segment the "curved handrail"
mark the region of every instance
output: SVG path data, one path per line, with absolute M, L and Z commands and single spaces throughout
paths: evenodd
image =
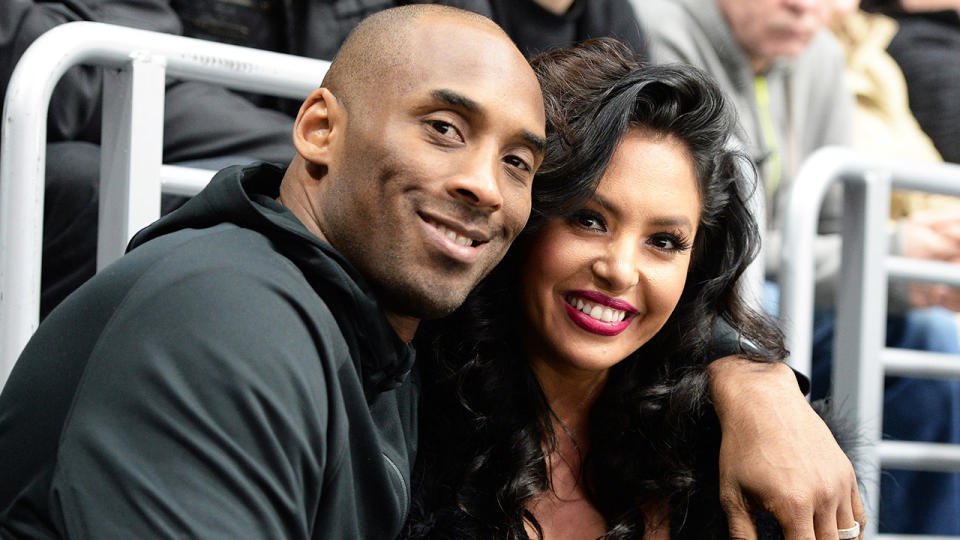
M 68 69 L 77 65 L 93 65 L 122 69 L 134 56 L 147 54 L 162 58 L 168 76 L 211 83 L 238 90 L 301 99 L 320 84 L 330 62 L 94 22 L 72 22 L 54 28 L 39 37 L 24 53 L 13 72 L 4 101 L 0 154 L 0 386 L 4 382 L 17 357 L 38 325 L 47 109 L 55 86 Z
M 840 147 L 826 147 L 815 152 L 805 160 L 792 183 L 783 224 L 782 246 L 791 246 L 781 252 L 779 281 L 781 286 L 780 317 L 787 339 L 786 345 L 791 354 L 790 364 L 801 373 L 810 374 L 814 275 L 814 248 L 820 208 L 827 191 L 836 182 L 865 183 L 870 181 L 865 171 L 889 176 L 893 186 L 956 196 L 960 182 L 960 164 L 918 163 L 888 158 Z

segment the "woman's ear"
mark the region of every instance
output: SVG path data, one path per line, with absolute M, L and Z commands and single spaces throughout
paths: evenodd
M 318 88 L 309 95 L 302 105 L 295 122 L 293 133 L 293 143 L 298 153 L 308 162 L 325 168 L 329 166 L 333 155 L 332 150 L 342 136 L 341 134 L 345 125 L 345 112 L 336 97 L 327 88 Z

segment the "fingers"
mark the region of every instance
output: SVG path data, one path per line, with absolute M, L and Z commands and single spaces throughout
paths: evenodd
M 943 224 L 937 227 L 937 231 L 944 236 L 951 239 L 956 242 L 960 242 L 960 224 L 956 221 L 947 224 Z
M 851 505 L 855 521 L 860 524 L 861 531 L 858 539 L 862 540 L 864 537 L 864 530 L 866 527 L 867 519 L 858 485 L 854 478 L 851 500 Z
M 810 506 L 802 504 L 793 504 L 781 509 L 772 511 L 781 526 L 785 540 L 815 540 L 821 538 L 836 538 L 836 525 L 833 523 L 833 536 L 819 536 L 820 528 L 829 529 L 829 525 L 826 521 L 816 523 L 817 528 L 814 527 L 814 521 L 817 517 Z M 830 516 L 829 521 L 833 521 L 834 516 Z
M 855 527 L 860 529 L 859 535 L 855 538 L 862 538 L 862 529 L 860 520 L 856 518 L 852 503 L 852 496 L 856 496 L 859 500 L 858 494 L 851 493 L 851 497 L 841 502 L 833 518 L 836 524 L 833 530 L 838 532 L 838 529 L 848 529 Z M 826 538 L 839 538 L 838 533 L 834 531 L 833 535 Z M 843 537 L 849 540 L 849 536 Z
M 745 510 L 732 513 L 728 512 L 728 522 L 729 532 L 731 540 L 757 540 L 757 534 L 756 527 L 752 516 Z
M 732 495 L 729 492 L 721 494 L 720 501 L 723 508 L 727 516 L 729 533 L 731 540 L 757 540 L 757 535 L 756 527 L 752 514 L 748 509 L 745 501 L 739 492 Z
M 816 527 L 815 535 L 817 539 L 838 539 L 838 527 L 840 515 L 843 514 L 843 522 L 845 527 L 852 525 L 852 513 L 849 508 L 849 504 L 847 504 L 847 510 L 842 512 L 836 509 L 832 512 L 826 511 L 817 513 L 815 517 Z
M 960 223 L 960 211 L 956 208 L 944 208 L 946 209 L 925 210 L 912 213 L 909 218 L 911 221 L 936 228 L 950 227 Z

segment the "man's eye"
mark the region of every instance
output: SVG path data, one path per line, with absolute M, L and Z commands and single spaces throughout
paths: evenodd
M 513 155 L 505 157 L 505 162 L 511 166 L 527 172 L 531 171 L 530 165 L 525 161 L 523 159 Z
M 428 122 L 431 127 L 442 136 L 450 138 L 455 138 L 459 140 L 463 140 L 456 128 L 450 123 L 440 120 L 432 120 Z

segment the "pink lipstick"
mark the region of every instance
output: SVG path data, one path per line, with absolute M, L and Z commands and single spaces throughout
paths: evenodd
M 618 310 L 627 312 L 625 320 L 607 322 L 597 319 L 578 309 L 564 299 L 564 306 L 570 319 L 579 327 L 594 334 L 605 336 L 615 336 L 622 332 L 631 324 L 633 317 L 637 312 L 636 308 L 624 301 L 610 297 L 595 291 L 570 291 L 567 296 L 574 296 L 595 304 L 603 305 Z

